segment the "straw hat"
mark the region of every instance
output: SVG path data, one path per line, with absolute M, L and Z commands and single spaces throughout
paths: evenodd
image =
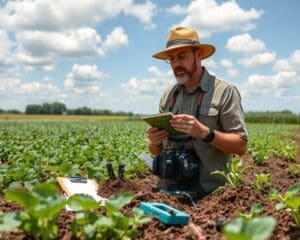
M 208 58 L 210 56 L 215 52 L 215 48 L 213 45 L 207 44 L 200 44 L 200 41 L 197 32 L 190 28 L 184 27 L 179 26 L 172 29 L 171 30 L 167 39 L 166 49 L 153 55 L 154 58 L 163 59 L 169 58 L 168 57 L 168 53 L 172 50 L 184 47 L 191 47 L 200 48 L 202 51 L 202 59 Z

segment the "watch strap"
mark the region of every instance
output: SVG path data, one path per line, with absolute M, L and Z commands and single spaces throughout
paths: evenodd
M 208 133 L 204 139 L 203 140 L 202 138 L 203 142 L 209 143 L 213 141 L 215 137 L 215 134 L 214 129 L 210 128 L 209 127 L 209 132 Z

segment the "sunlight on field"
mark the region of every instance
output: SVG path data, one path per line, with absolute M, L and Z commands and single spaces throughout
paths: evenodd
M 108 120 L 125 120 L 129 118 L 126 116 L 98 116 L 78 115 L 35 115 L 15 114 L 0 114 L 0 121 L 87 121 Z

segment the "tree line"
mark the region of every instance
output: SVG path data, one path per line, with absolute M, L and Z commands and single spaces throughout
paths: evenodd
M 280 111 L 264 111 L 256 112 L 250 111 L 245 113 L 245 119 L 247 123 L 274 123 L 293 124 L 300 124 L 300 114 L 296 114 L 292 112 L 289 110 L 284 110 Z
M 89 115 L 110 116 L 133 116 L 135 115 L 131 112 L 119 111 L 114 112 L 110 110 L 106 109 L 93 109 L 86 107 L 86 106 L 73 109 L 69 109 L 64 103 L 56 102 L 52 103 L 34 104 L 32 104 L 26 105 L 25 112 L 24 111 L 25 114 L 52 115 Z M 23 114 L 23 112 L 14 109 L 8 110 L 6 110 L 0 109 L 0 114 Z
M 114 112 L 110 110 L 106 109 L 92 109 L 85 106 L 73 109 L 67 108 L 65 104 L 58 102 L 52 103 L 32 104 L 27 105 L 24 113 L 27 114 L 67 115 L 87 115 L 110 116 L 140 116 L 140 114 L 133 114 L 132 112 L 118 111 Z M 273 123 L 296 124 L 300 124 L 300 114 L 296 114 L 288 110 L 283 110 L 281 111 L 250 111 L 245 113 L 245 118 L 247 123 Z M 6 110 L 0 109 L 0 114 L 23 114 L 23 112 L 14 109 Z

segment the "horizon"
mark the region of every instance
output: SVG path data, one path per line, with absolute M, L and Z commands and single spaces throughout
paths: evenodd
M 184 25 L 196 29 L 199 33 L 201 43 L 213 44 L 216 48 L 216 53 L 202 63 L 208 71 L 236 86 L 242 95 L 242 103 L 245 112 L 276 111 L 289 110 L 295 114 L 300 114 L 300 46 L 300 31 L 296 24 L 299 20 L 300 1 L 295 0 L 287 1 L 279 0 L 275 2 L 254 0 L 229 1 L 205 0 L 178 1 L 138 0 L 93 0 L 81 2 L 75 5 L 69 0 L 48 1 L 44 0 L 7 1 L 1 0 L 0 4 L 0 93 L 1 109 L 25 111 L 26 105 L 60 102 L 73 109 L 85 106 L 92 109 L 108 109 L 114 112 L 122 111 L 137 114 L 157 113 L 160 97 L 165 88 L 176 81 L 169 65 L 162 61 L 152 58 L 153 54 L 164 49 L 169 29 L 175 25 Z

